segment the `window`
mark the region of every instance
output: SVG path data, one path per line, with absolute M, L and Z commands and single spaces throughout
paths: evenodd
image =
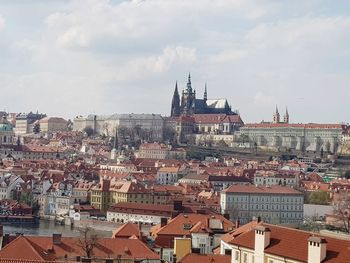
M 243 256 L 243 262 L 246 263 L 247 263 L 247 257 L 248 259 L 247 254 L 248 253 L 244 253 Z
M 239 260 L 239 251 L 235 251 L 235 260 Z

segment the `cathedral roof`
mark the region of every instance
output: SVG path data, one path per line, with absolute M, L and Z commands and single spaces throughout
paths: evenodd
M 208 107 L 211 108 L 222 109 L 227 107 L 225 106 L 229 106 L 228 105 L 227 99 L 208 99 L 206 102 Z

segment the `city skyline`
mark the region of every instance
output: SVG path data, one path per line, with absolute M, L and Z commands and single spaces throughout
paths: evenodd
M 2 93 L 2 109 L 12 112 L 22 112 L 37 111 L 46 113 L 51 116 L 60 116 L 73 119 L 76 115 L 126 113 L 158 113 L 170 116 L 170 104 L 176 80 L 180 91 L 186 86 L 188 71 L 192 76 L 192 84 L 198 95 L 203 94 L 205 82 L 208 88 L 208 98 L 227 98 L 234 110 L 238 109 L 245 123 L 251 122 L 270 121 L 276 105 L 282 114 L 287 106 L 293 123 L 305 122 L 332 123 L 348 122 L 349 118 L 345 110 L 350 98 L 349 51 L 348 43 L 350 26 L 349 3 L 340 0 L 336 6 L 333 1 L 311 1 L 299 3 L 287 1 L 282 4 L 274 1 L 194 1 L 58 1 L 46 2 L 32 0 L 26 1 L 1 1 L 0 6 L 0 58 L 3 62 L 0 66 L 0 89 Z

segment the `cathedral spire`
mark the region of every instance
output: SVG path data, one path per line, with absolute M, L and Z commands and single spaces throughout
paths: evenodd
M 177 82 L 176 80 L 175 88 L 172 100 L 171 111 L 171 115 L 172 117 L 176 117 L 180 115 L 180 97 L 179 95 Z
M 205 82 L 205 86 L 204 97 L 205 102 L 207 99 L 207 85 Z
M 188 92 L 192 92 L 191 81 L 191 77 L 189 72 L 187 86 L 187 90 Z

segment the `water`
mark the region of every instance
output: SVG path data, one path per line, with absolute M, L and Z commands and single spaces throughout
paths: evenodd
M 70 237 L 79 236 L 80 232 L 77 229 L 70 226 L 56 224 L 54 221 L 40 220 L 40 223 L 36 225 L 4 225 L 4 233 L 13 235 L 19 233 L 30 236 L 52 236 L 53 233 L 61 233 L 63 237 Z M 111 237 L 111 231 L 101 231 L 95 230 L 96 234 L 100 237 Z

